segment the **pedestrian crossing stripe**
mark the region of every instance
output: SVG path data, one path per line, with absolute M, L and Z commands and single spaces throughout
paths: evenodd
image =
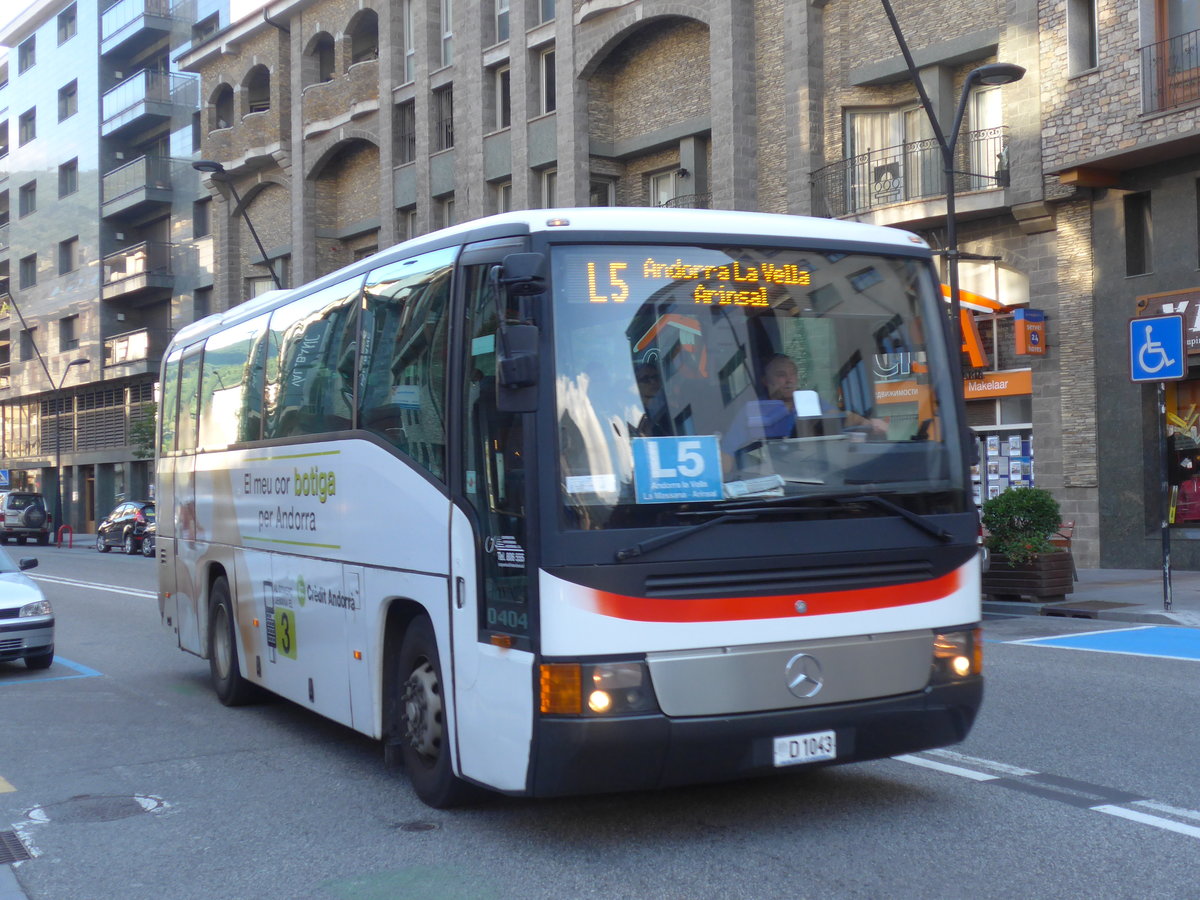
M 1126 628 L 1080 633 L 1051 637 L 1026 639 L 1007 642 L 1014 644 L 1024 644 L 1087 651 L 1179 660 L 1200 661 L 1200 629 L 1178 626 L 1158 626 L 1148 625 Z

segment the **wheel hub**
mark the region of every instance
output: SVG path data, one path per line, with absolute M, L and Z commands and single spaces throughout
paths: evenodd
M 402 700 L 405 712 L 406 739 L 412 749 L 422 756 L 433 758 L 438 754 L 442 736 L 442 702 L 436 673 L 429 662 L 425 661 L 414 670 L 405 682 Z

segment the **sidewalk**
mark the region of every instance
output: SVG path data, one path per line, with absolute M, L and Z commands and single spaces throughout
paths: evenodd
M 1200 572 L 1171 570 L 1172 601 L 1170 612 L 1164 608 L 1163 574 L 1161 570 L 1080 569 L 1073 593 L 1068 595 L 1065 602 L 1049 603 L 992 600 L 985 596 L 983 604 L 984 613 L 990 617 L 1028 615 L 1050 615 L 1127 622 L 1200 627 Z

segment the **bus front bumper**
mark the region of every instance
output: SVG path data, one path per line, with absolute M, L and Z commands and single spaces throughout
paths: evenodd
M 662 714 L 616 718 L 543 718 L 537 723 L 536 747 L 529 793 L 540 796 L 644 790 L 733 779 L 886 757 L 949 745 L 963 740 L 969 732 L 982 699 L 983 679 L 978 677 L 963 682 L 932 687 L 922 692 L 881 699 L 799 709 L 721 716 L 670 718 Z M 835 760 L 777 768 L 774 762 L 774 738 L 828 731 L 836 732 L 837 752 Z

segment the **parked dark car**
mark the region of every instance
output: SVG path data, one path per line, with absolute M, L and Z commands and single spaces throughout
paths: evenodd
M 113 547 L 120 547 L 127 555 L 134 555 L 141 547 L 146 528 L 155 520 L 155 504 L 149 501 L 123 501 L 117 505 L 99 525 L 97 532 L 97 551 L 107 552 Z
M 156 522 L 152 521 L 146 528 L 142 536 L 141 550 L 144 557 L 153 558 L 155 554 L 156 534 Z

